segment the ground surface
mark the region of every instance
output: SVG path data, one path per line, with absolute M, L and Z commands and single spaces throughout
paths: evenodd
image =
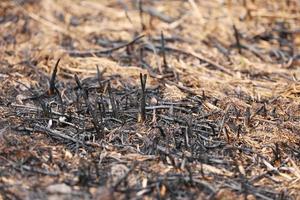
M 300 187 L 300 2 L 296 0 L 283 1 L 247 0 L 213 0 L 209 1 L 191 0 L 153 0 L 149 1 L 109 0 L 65 1 L 51 0 L 1 0 L 0 6 L 0 199 L 300 199 Z

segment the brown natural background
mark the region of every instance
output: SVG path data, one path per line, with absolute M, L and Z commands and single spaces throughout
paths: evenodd
M 300 199 L 300 2 L 295 0 L 99 0 L 1 0 L 0 5 L 0 199 Z

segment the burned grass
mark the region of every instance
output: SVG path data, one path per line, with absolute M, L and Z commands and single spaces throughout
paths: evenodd
M 128 1 L 26 1 L 2 1 L 0 21 L 1 48 L 0 59 L 0 143 L 0 193 L 2 199 L 203 199 L 299 199 L 300 159 L 299 58 L 300 35 L 299 26 L 299 1 Z

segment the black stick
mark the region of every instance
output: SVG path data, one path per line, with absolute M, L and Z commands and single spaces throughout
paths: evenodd
M 240 34 L 238 30 L 234 24 L 233 26 L 234 34 L 236 42 L 236 43 L 238 50 L 239 54 L 242 54 L 242 48 L 240 47 L 242 47 L 240 43 Z
M 145 95 L 147 94 L 145 94 L 146 86 L 147 74 L 142 75 L 142 73 L 140 73 L 141 89 L 141 98 L 140 109 L 141 122 L 144 122 L 146 118 L 146 99 Z
M 86 89 L 82 87 L 82 85 L 77 75 L 75 73 L 74 77 L 76 82 L 79 89 L 83 91 L 83 95 L 82 95 L 85 101 L 86 105 L 88 109 L 88 111 L 92 118 L 92 122 L 96 131 L 98 137 L 96 138 L 99 139 L 103 139 L 104 135 L 103 134 L 102 125 L 100 129 L 99 124 L 97 117 L 97 116 L 94 111 L 88 98 L 88 93 Z
M 59 58 L 56 63 L 52 73 L 51 78 L 49 82 L 49 88 L 48 93 L 49 95 L 53 95 L 54 94 L 56 90 L 55 89 L 55 81 L 58 67 L 59 61 L 60 63 L 60 58 Z

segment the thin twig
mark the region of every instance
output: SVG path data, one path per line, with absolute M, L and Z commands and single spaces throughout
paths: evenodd
M 141 90 L 141 98 L 140 109 L 141 113 L 140 113 L 141 118 L 141 122 L 144 122 L 146 119 L 146 99 L 145 95 L 146 96 L 145 92 L 146 88 L 147 74 L 142 75 L 142 73 L 140 73 Z
M 83 91 L 83 97 L 85 101 L 85 103 L 88 109 L 89 114 L 92 116 L 92 122 L 96 131 L 98 138 L 99 139 L 103 139 L 104 135 L 103 136 L 103 131 L 102 124 L 100 128 L 97 116 L 94 111 L 88 98 L 88 93 L 86 89 L 82 87 L 81 83 L 77 75 L 75 73 L 74 77 L 79 89 Z
M 53 95 L 55 93 L 56 89 L 55 85 L 55 81 L 57 73 L 58 65 L 60 61 L 60 58 L 59 58 L 56 63 L 52 73 L 51 78 L 49 82 L 49 88 L 48 93 L 49 95 Z
M 234 35 L 236 42 L 236 43 L 238 50 L 239 54 L 242 54 L 241 46 L 240 41 L 240 34 L 238 30 L 235 25 L 233 25 Z

